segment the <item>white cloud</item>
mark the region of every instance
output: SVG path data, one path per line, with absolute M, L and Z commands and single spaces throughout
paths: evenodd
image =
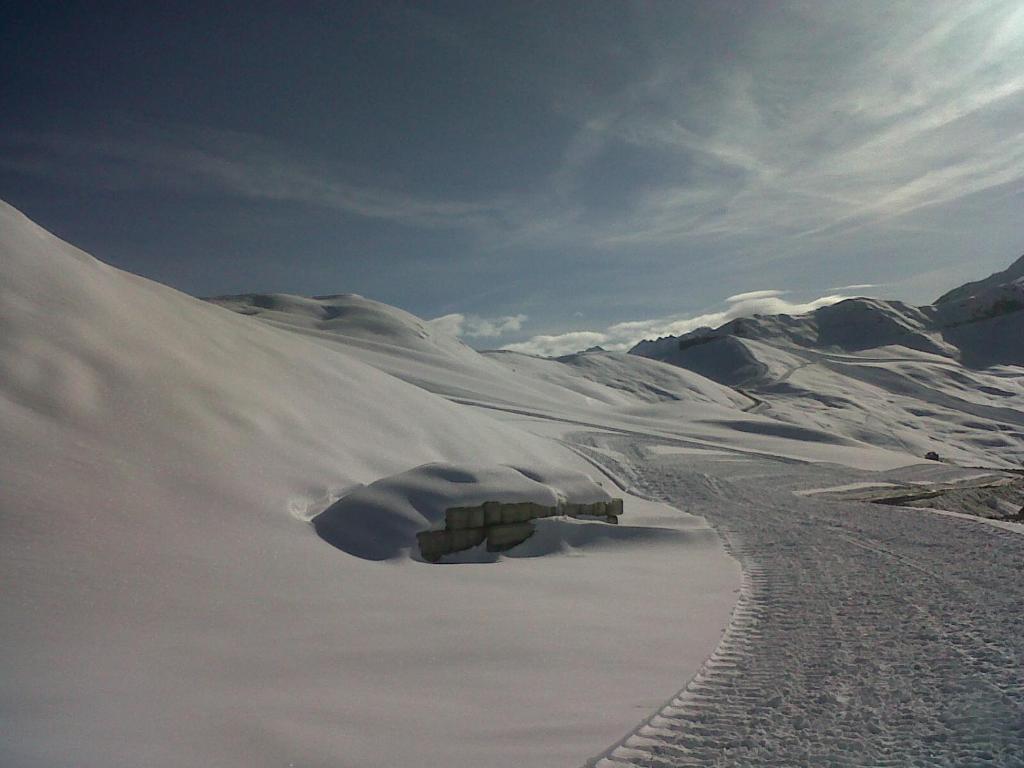
M 831 288 L 828 290 L 835 292 L 848 293 L 854 291 L 864 291 L 877 288 L 882 287 L 882 284 L 861 283 L 862 284 L 853 284 Z
M 450 336 L 459 337 L 463 335 L 463 331 L 465 320 L 465 316 L 458 313 L 453 313 L 425 321 L 436 331 Z
M 733 319 L 758 314 L 803 314 L 848 298 L 842 295 L 827 295 L 805 302 L 791 302 L 779 297 L 785 292 L 774 290 L 759 290 L 734 295 L 725 300 L 726 306 L 718 311 L 688 316 L 672 316 L 642 320 L 621 322 L 610 326 L 603 331 L 581 330 L 552 335 L 539 335 L 522 342 L 505 345 L 503 349 L 550 357 L 572 353 L 593 346 L 599 346 L 611 350 L 628 350 L 641 340 L 684 334 L 701 327 L 717 327 Z
M 495 338 L 521 329 L 523 323 L 528 319 L 527 315 L 522 314 L 489 318 L 458 313 L 452 313 L 427 321 L 434 329 L 452 336 L 470 338 Z
M 548 357 L 553 357 L 570 353 L 595 346 L 602 346 L 607 343 L 609 337 L 605 333 L 589 331 L 574 331 L 555 335 L 540 335 L 533 337 L 528 341 L 506 345 L 503 349 Z
M 637 190 L 632 206 L 589 232 L 594 242 L 608 247 L 673 245 L 699 238 L 758 237 L 761 243 L 810 236 L 834 237 L 853 229 L 881 225 L 928 206 L 938 206 L 1024 178 L 1024 147 L 1019 130 L 1024 82 L 1018 63 L 1024 55 L 1024 14 L 1018 2 L 889 5 L 883 31 L 876 11 L 849 3 L 842 14 L 819 4 L 781 4 L 774 18 L 757 19 L 743 52 L 708 83 L 690 80 L 684 52 L 653 47 L 650 78 L 632 84 L 594 110 L 601 119 L 583 117 L 580 131 L 593 147 L 602 145 L 596 133 L 655 153 L 693 169 L 681 183 L 668 181 Z M 771 56 L 781 42 L 793 49 L 791 57 Z M 580 173 L 579 158 L 571 158 L 562 173 Z M 704 110 L 695 119 L 692 104 L 703 97 Z M 808 33 L 792 36 L 794 23 Z M 664 20 L 660 6 L 651 18 Z
M 761 290 L 742 293 L 725 298 L 726 303 L 732 303 L 778 297 L 785 292 L 769 288 L 768 290 Z

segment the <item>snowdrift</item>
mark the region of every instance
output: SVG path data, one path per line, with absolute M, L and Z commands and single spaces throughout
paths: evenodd
M 570 449 L 401 380 L 316 337 L 260 322 L 111 268 L 44 231 L 9 206 L 0 205 L 0 577 L 0 620 L 4 641 L 0 765 L 42 767 L 360 765 L 562 765 L 593 755 L 635 724 L 643 706 L 671 694 L 712 649 L 731 607 L 738 571 L 701 519 L 627 497 L 627 516 L 659 520 L 646 536 L 606 540 L 615 546 L 550 547 L 538 558 L 448 568 L 398 558 L 375 564 L 330 546 L 316 536 L 309 519 L 361 486 L 437 461 L 460 467 L 505 465 L 608 481 Z M 364 348 L 407 349 L 413 338 L 363 317 Z M 359 516 L 365 540 L 387 539 L 382 519 Z M 411 487 L 384 504 L 389 514 L 415 499 Z M 416 363 L 431 381 L 444 382 L 444 373 L 422 358 Z M 327 323 L 317 302 L 288 308 Z M 640 665 L 622 665 L 624 650 L 646 660 Z M 445 361 L 462 352 L 449 345 L 439 352 Z
M 589 503 L 609 500 L 609 494 L 586 475 L 576 472 L 529 469 L 506 466 L 472 466 L 443 463 L 431 463 L 380 480 L 352 491 L 313 519 L 318 534 L 332 545 L 355 556 L 373 560 L 392 559 L 415 545 L 415 533 L 435 527 L 445 519 L 445 511 L 451 507 L 476 506 L 488 501 L 511 502 L 533 502 L 550 508 L 565 503 Z M 484 559 L 497 560 L 497 554 Z M 555 525 L 563 521 L 549 521 Z

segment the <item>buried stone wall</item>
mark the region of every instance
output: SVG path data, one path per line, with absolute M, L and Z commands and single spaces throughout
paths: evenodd
M 437 562 L 443 556 L 475 547 L 485 543 L 488 551 L 497 552 L 509 549 L 523 542 L 533 534 L 535 527 L 532 521 L 541 518 L 560 516 L 601 518 L 610 523 L 616 523 L 623 510 L 623 499 L 613 499 L 589 504 L 565 503 L 556 506 L 547 506 L 531 502 L 517 502 L 509 503 L 489 501 L 477 506 L 451 507 L 445 511 L 445 529 L 422 531 L 416 535 L 421 555 L 428 562 Z

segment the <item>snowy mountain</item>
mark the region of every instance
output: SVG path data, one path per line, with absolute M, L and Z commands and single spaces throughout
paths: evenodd
M 998 289 L 1004 286 L 1015 283 L 1019 285 L 1024 276 L 1024 257 L 1023 255 L 1005 270 L 995 273 L 982 280 L 967 283 L 944 294 L 935 301 L 936 305 L 947 304 L 966 301 L 972 298 L 982 296 L 994 289 Z
M 598 751 L 635 723 L 637 710 L 681 663 L 695 672 L 727 620 L 739 572 L 702 519 L 630 496 L 623 525 L 551 519 L 538 528 L 537 544 L 467 569 L 422 563 L 414 555 L 415 533 L 435 525 L 447 506 L 462 502 L 623 495 L 605 475 L 561 442 L 404 381 L 321 339 L 334 321 L 359 330 L 360 350 L 399 350 L 435 383 L 446 375 L 428 364 L 427 350 L 446 361 L 477 355 L 453 339 L 435 337 L 408 314 L 349 297 L 304 301 L 280 296 L 259 309 L 288 316 L 289 328 L 238 314 L 108 266 L 43 230 L 10 206 L 0 203 L 0 625 L 3 637 L 0 762 L 4 766 L 177 766 L 366 765 L 558 765 Z M 309 521 L 333 505 L 344 529 L 328 543 Z M 639 672 L 616 666 L 626 636 L 634 652 L 662 660 Z M 551 387 L 549 407 L 569 406 L 580 395 Z M 559 724 L 548 737 L 516 743 L 515 735 Z M 668 617 L 654 605 L 667 594 L 678 608 Z M 517 669 L 495 687 L 494 669 Z M 448 690 L 447 707 L 434 707 L 439 688 Z M 604 613 L 599 639 L 588 616 Z M 492 738 L 508 742 L 495 758 Z M 706 625 L 690 628 L 694 615 L 706 616 Z M 557 697 L 546 683 L 559 679 Z
M 530 405 L 555 409 L 578 408 L 589 412 L 600 406 L 620 406 L 662 400 L 681 400 L 710 403 L 732 408 L 750 404 L 748 400 L 728 387 L 668 365 L 617 353 L 593 351 L 555 360 L 502 351 L 480 353 L 405 311 L 354 294 L 314 298 L 277 294 L 210 298 L 212 303 L 297 333 L 344 353 L 441 396 L 500 406 Z
M 508 352 L 479 353 L 408 312 L 351 294 L 306 298 L 277 294 L 198 299 L 105 265 L 0 202 L 0 625 L 4 642 L 0 765 L 21 768 L 213 765 L 242 768 L 288 765 L 561 766 L 651 743 L 652 719 L 629 745 L 621 737 L 679 691 L 666 713 L 674 727 L 692 712 L 688 680 L 713 680 L 756 645 L 741 637 L 758 607 L 765 564 L 789 579 L 796 557 L 820 557 L 830 571 L 863 557 L 859 517 L 841 538 L 817 495 L 964 482 L 978 472 L 921 459 L 931 449 L 966 466 L 1017 467 L 1024 452 L 1024 371 L 1018 365 L 1021 312 L 1011 309 L 1020 281 L 989 283 L 929 308 L 859 298 L 803 317 L 757 318 L 642 345 L 632 355 L 595 349 L 553 360 Z M 555 517 L 538 522 L 534 537 L 503 554 L 476 549 L 435 566 L 416 556 L 416 533 L 437 529 L 449 507 L 486 502 L 585 503 L 614 496 L 626 501 L 620 525 Z M 805 627 L 783 604 L 767 606 L 755 621 Z M 899 528 L 950 540 L 941 524 L 908 520 Z M 748 548 L 764 541 L 749 576 Z M 833 605 L 800 588 L 812 607 Z M 814 572 L 803 584 L 833 583 Z
M 746 392 L 763 402 L 757 412 L 793 423 L 808 424 L 872 444 L 923 455 L 931 451 L 966 464 L 1019 466 L 1024 458 L 1024 280 L 1023 258 L 1005 271 L 945 294 L 933 306 L 913 307 L 900 302 L 863 298 L 849 299 L 800 316 L 778 315 L 736 319 L 717 329 L 701 329 L 682 336 L 639 342 L 630 353 L 676 365 Z

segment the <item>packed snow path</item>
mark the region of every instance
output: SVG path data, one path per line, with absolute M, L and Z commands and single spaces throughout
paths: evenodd
M 765 475 L 749 469 L 731 474 L 731 483 L 685 466 L 678 456 L 649 463 L 633 462 L 633 479 L 650 495 L 709 518 L 743 564 L 747 577 L 733 621 L 717 651 L 694 681 L 665 708 L 595 764 L 603 768 L 639 766 L 1024 766 L 1024 536 L 980 523 L 917 510 L 801 499 L 784 490 L 766 488 Z

